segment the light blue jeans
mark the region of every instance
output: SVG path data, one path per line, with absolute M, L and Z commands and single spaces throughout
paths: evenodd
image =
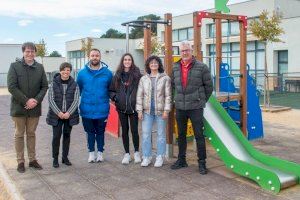
M 166 146 L 166 120 L 162 118 L 162 115 L 152 115 L 144 113 L 143 117 L 142 126 L 142 149 L 143 157 L 148 157 L 152 156 L 152 145 L 151 140 L 152 130 L 154 122 L 156 122 L 157 126 L 157 155 L 165 156 Z

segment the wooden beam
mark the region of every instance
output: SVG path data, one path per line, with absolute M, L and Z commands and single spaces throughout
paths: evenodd
M 202 11 L 198 12 L 198 17 L 202 19 L 203 18 L 219 19 L 227 20 L 238 21 L 239 19 L 239 15 L 224 14 L 220 13 L 211 13 L 209 12 Z
M 221 19 L 217 19 L 215 20 L 216 34 L 216 63 L 215 68 L 216 68 L 215 87 L 216 92 L 219 92 L 220 90 L 220 79 L 219 81 L 220 75 L 220 65 L 222 61 L 222 26 Z
M 199 60 L 203 62 L 203 53 L 201 49 L 202 45 L 201 38 L 201 25 L 198 24 L 198 12 L 194 12 L 193 15 L 193 21 L 194 37 L 193 35 L 194 41 L 194 45 L 193 50 L 194 56 L 195 56 L 197 60 Z
M 144 60 L 146 61 L 149 56 L 150 56 L 151 52 L 151 31 L 150 24 L 146 25 L 149 27 L 145 28 L 144 29 Z
M 173 61 L 173 59 L 172 54 L 173 56 L 172 47 L 172 14 L 168 13 L 164 15 L 165 21 L 170 21 L 171 23 L 165 25 L 164 42 L 165 40 L 165 56 L 164 61 L 165 69 L 166 73 L 170 76 L 172 75 Z M 173 108 L 169 115 L 167 126 L 167 144 L 173 144 L 174 123 L 174 110 Z
M 241 128 L 243 133 L 247 138 L 247 47 L 246 49 L 247 41 L 247 29 L 243 21 L 240 21 L 239 25 L 240 27 L 240 75 L 241 73 L 240 80 L 240 88 L 241 102 L 240 100 L 241 108 L 240 114 L 241 118 Z

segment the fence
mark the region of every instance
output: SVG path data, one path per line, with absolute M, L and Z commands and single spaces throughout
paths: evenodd
M 7 73 L 0 73 L 0 87 L 7 87 Z M 55 72 L 46 72 L 47 79 L 49 83 L 51 83 L 54 76 L 57 71 L 53 71 Z
M 273 105 L 286 106 L 294 108 L 300 109 L 300 72 L 293 72 L 291 73 L 285 73 L 281 74 L 273 73 L 269 73 L 268 76 L 269 83 L 267 88 L 270 92 L 270 104 Z M 260 101 L 262 105 L 263 103 L 264 87 L 264 81 L 265 77 L 263 73 L 259 73 L 255 75 L 252 75 L 255 77 L 257 84 L 258 89 L 260 92 Z

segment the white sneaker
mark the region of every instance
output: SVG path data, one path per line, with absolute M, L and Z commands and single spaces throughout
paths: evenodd
M 138 151 L 134 153 L 134 161 L 135 165 L 136 163 L 140 163 L 141 161 L 141 157 L 139 152 Z
M 94 163 L 95 161 L 95 152 L 93 151 L 94 152 L 89 152 L 89 156 L 88 161 L 90 163 Z
M 128 153 L 126 153 L 123 158 L 122 163 L 122 164 L 126 165 L 129 164 L 129 163 L 131 160 L 130 154 Z
M 155 162 L 154 167 L 162 167 L 163 163 L 164 159 L 163 161 L 163 156 L 160 155 L 156 157 L 156 161 Z
M 149 166 L 150 162 L 151 164 L 151 157 L 143 157 L 143 160 L 141 164 L 142 167 L 145 167 Z
M 98 151 L 97 156 L 97 160 L 95 161 L 100 162 L 104 161 L 103 153 L 99 151 Z

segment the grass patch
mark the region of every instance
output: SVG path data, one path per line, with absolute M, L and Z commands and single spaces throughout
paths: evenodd
M 300 109 L 300 93 L 296 93 L 288 92 L 281 93 L 271 92 L 270 95 L 270 101 L 271 105 L 285 106 L 290 107 L 296 109 Z M 263 105 L 264 98 L 262 94 L 260 97 L 260 104 Z

